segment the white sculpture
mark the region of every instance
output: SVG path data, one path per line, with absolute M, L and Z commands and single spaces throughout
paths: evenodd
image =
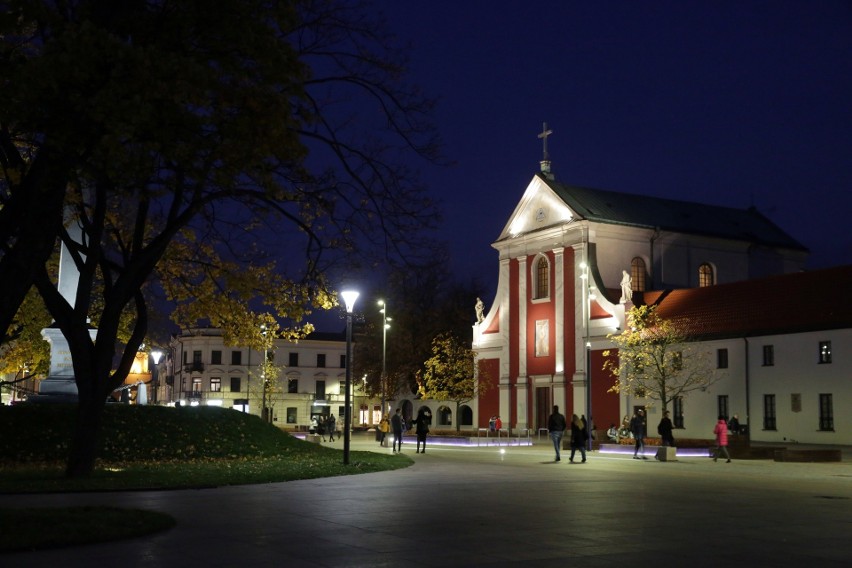
M 626 270 L 622 270 L 623 274 L 621 282 L 621 296 L 620 303 L 624 304 L 632 301 L 632 278 Z

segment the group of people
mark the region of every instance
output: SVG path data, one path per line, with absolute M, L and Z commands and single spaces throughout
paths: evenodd
M 499 415 L 495 415 L 497 416 L 492 416 L 489 420 L 489 428 L 490 432 L 494 433 L 498 433 L 502 430 L 503 426 L 502 421 Z
M 647 459 L 644 453 L 647 430 L 647 422 L 644 409 L 635 410 L 633 418 L 625 416 L 622 421 L 621 428 L 617 428 L 613 422 L 607 432 L 607 438 L 616 443 L 620 443 L 620 439 L 629 438 L 635 439 L 633 459 Z M 740 426 L 736 413 L 728 422 L 721 414 L 713 430 L 715 437 L 714 462 L 723 455 L 729 464 L 731 462 L 728 446 L 728 435 L 729 431 L 735 435 L 740 432 Z M 558 412 L 558 406 L 554 406 L 554 411 L 550 418 L 548 427 L 556 449 L 556 461 L 560 461 L 560 451 L 562 433 L 565 429 L 565 419 Z M 668 411 L 664 411 L 657 429 L 663 447 L 675 447 L 673 432 L 674 427 Z M 572 421 L 572 462 L 574 454 L 575 427 Z M 581 419 L 578 425 L 586 426 Z M 583 460 L 585 463 L 585 452 L 583 448 Z M 582 438 L 582 433 L 577 436 Z M 575 422 L 578 417 L 574 416 Z
M 417 446 L 416 453 L 425 453 L 427 437 L 432 419 L 432 415 L 428 408 L 423 407 L 419 410 L 417 416 L 414 420 L 407 422 L 401 412 L 401 408 L 397 408 L 394 414 L 389 421 L 385 414 L 379 424 L 379 444 L 384 447 L 387 434 L 392 430 L 394 438 L 392 451 L 396 453 L 401 451 L 404 432 L 414 427 L 417 438 Z
M 324 443 L 326 440 L 326 435 L 328 435 L 328 441 L 332 442 L 336 440 L 334 437 L 337 432 L 336 417 L 332 414 L 327 417 L 321 415 L 312 417 L 311 430 L 322 437 Z
M 570 426 L 570 441 L 571 453 L 569 458 L 569 462 L 574 463 L 575 453 L 579 450 L 581 457 L 581 463 L 586 463 L 586 446 L 589 439 L 589 432 L 586 421 L 584 416 L 579 417 L 574 413 Z M 555 462 L 561 462 L 561 454 L 562 440 L 569 427 L 564 416 L 559 411 L 558 405 L 554 405 L 552 413 L 549 418 L 548 423 L 548 430 L 554 446 L 555 452 Z

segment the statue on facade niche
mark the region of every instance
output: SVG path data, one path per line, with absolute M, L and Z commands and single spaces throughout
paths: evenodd
M 629 273 L 625 270 L 623 270 L 623 275 L 621 281 L 621 289 L 622 293 L 620 301 L 621 305 L 632 301 L 632 279 Z
M 484 322 L 484 304 L 481 299 L 482 298 L 477 297 L 477 300 L 475 306 L 476 318 L 476 324 Z

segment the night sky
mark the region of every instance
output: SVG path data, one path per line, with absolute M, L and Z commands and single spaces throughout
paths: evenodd
M 495 241 L 542 159 L 542 142 L 537 136 L 545 121 L 553 131 L 547 145 L 557 180 L 570 184 L 740 208 L 754 206 L 811 250 L 810 268 L 852 263 L 852 238 L 847 220 L 852 208 L 852 7 L 849 1 L 681 1 L 543 2 L 431 0 L 427 2 L 380 1 L 377 5 L 401 43 L 411 43 L 410 78 L 440 100 L 435 116 L 452 168 L 418 164 L 424 180 L 445 211 L 444 237 L 452 240 L 453 268 L 465 279 L 476 276 L 493 292 L 497 282 L 497 252 L 489 245 Z

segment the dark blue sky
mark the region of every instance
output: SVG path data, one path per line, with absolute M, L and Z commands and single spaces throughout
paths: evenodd
M 422 166 L 422 177 L 445 206 L 445 236 L 454 241 L 453 265 L 463 277 L 476 275 L 493 290 L 497 279 L 497 252 L 490 248 L 538 167 L 543 148 L 537 135 L 545 121 L 554 132 L 547 145 L 557 179 L 571 184 L 734 207 L 755 206 L 812 251 L 812 268 L 852 263 L 852 241 L 848 219 L 852 209 L 852 7 L 849 1 L 611 1 L 607 2 L 431 0 L 427 2 L 377 2 L 400 42 L 411 42 L 411 78 L 441 100 L 435 115 L 452 168 Z

